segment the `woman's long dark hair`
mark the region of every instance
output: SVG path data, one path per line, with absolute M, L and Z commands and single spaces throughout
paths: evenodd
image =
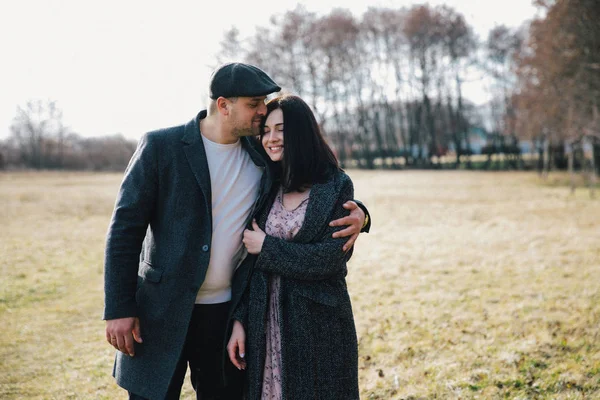
M 261 145 L 264 134 L 264 127 L 266 119 L 273 110 L 281 109 L 283 114 L 284 129 L 283 133 L 284 141 L 283 159 L 275 168 L 286 192 L 297 191 L 302 191 L 316 183 L 322 183 L 326 181 L 331 173 L 340 169 L 338 162 L 332 150 L 324 139 L 315 117 L 311 109 L 299 96 L 286 95 L 270 100 L 267 104 L 267 113 L 261 124 Z

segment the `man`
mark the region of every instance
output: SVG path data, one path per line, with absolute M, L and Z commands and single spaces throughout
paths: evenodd
M 241 373 L 228 363 L 224 364 L 224 346 L 231 294 L 231 278 L 243 255 L 242 234 L 252 215 L 265 201 L 271 185 L 271 174 L 252 137 L 259 133 L 260 121 L 266 112 L 265 95 L 282 90 L 270 77 L 257 67 L 240 63 L 231 63 L 218 68 L 211 76 L 209 109 L 202 111 L 188 124 L 147 133 L 142 137 L 126 171 L 117 199 L 107 238 L 105 261 L 105 300 L 106 340 L 118 350 L 113 373 L 119 385 L 129 391 L 130 399 L 178 399 L 188 363 L 198 399 L 242 399 Z M 350 216 L 334 222 L 339 225 L 350 225 L 337 236 L 351 236 L 346 246 L 352 246 L 365 219 L 365 213 L 351 201 L 346 207 L 352 211 Z

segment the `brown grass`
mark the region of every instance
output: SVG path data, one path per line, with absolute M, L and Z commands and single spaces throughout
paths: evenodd
M 348 278 L 359 337 L 361 394 L 364 399 L 588 399 L 600 397 L 600 200 L 592 200 L 583 189 L 571 196 L 566 186 L 542 184 L 534 174 L 449 172 L 374 172 L 352 171 L 357 196 L 369 206 L 374 222 L 372 233 L 360 236 Z M 113 352 L 104 340 L 102 313 L 102 265 L 104 237 L 121 176 L 117 174 L 0 173 L 0 327 L 0 399 L 126 399 L 111 377 Z M 192 398 L 188 382 L 183 397 Z

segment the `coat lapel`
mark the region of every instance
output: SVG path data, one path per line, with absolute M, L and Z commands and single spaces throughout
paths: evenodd
M 186 157 L 198 184 L 200 187 L 204 195 L 210 215 L 212 207 L 212 198 L 209 169 L 205 149 L 201 136 L 197 119 L 202 117 L 202 113 L 197 117 L 185 125 L 185 132 L 182 141 L 184 144 L 184 150 Z
M 317 237 L 321 235 L 323 231 L 328 225 L 333 214 L 333 210 L 339 197 L 339 179 L 337 174 L 323 184 L 317 184 L 313 185 L 310 194 L 303 225 L 292 241 L 303 243 L 307 243 L 312 241 Z

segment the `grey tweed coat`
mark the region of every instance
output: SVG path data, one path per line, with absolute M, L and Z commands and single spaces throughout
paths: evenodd
M 234 279 L 234 289 L 241 298 L 235 306 L 232 318 L 240 320 L 244 325 L 246 332 L 247 379 L 248 400 L 260 399 L 265 355 L 265 324 L 268 306 L 268 279 L 273 274 L 281 275 L 280 314 L 282 341 L 282 374 L 283 398 L 289 400 L 350 400 L 359 398 L 357 339 L 351 305 L 345 281 L 347 272 L 346 263 L 351 255 L 352 249 L 344 254 L 342 247 L 348 238 L 333 239 L 331 235 L 337 228 L 328 227 L 328 222 L 344 216 L 348 213 L 341 205 L 353 197 L 353 183 L 344 172 L 336 172 L 329 181 L 312 187 L 303 225 L 292 241 L 287 241 L 267 235 L 260 254 L 246 259 L 238 270 Z M 257 222 L 263 230 L 277 190 L 274 186 L 265 208 L 258 215 Z
M 197 293 L 205 278 L 211 252 L 212 222 L 211 183 L 204 145 L 200 135 L 199 121 L 207 115 L 205 110 L 187 124 L 148 133 L 142 137 L 126 171 L 117 199 L 108 234 L 105 256 L 105 300 L 104 319 L 139 317 L 143 344 L 135 344 L 135 357 L 130 357 L 117 352 L 113 373 L 119 385 L 132 392 L 150 399 L 163 399 L 183 348 Z M 268 199 L 271 183 L 269 171 L 267 167 L 261 181 L 260 194 L 255 204 L 256 210 Z M 265 159 L 256 151 L 256 145 L 252 139 L 242 137 L 242 146 L 247 150 L 255 164 L 266 167 Z

